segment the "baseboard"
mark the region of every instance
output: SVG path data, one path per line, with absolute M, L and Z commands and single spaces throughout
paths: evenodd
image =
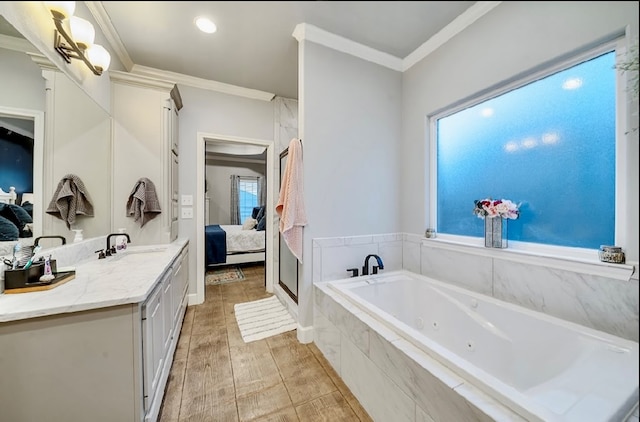
M 296 322 L 298 319 L 298 306 L 291 298 L 283 288 L 278 284 L 275 288 L 273 293 L 277 296 L 287 309 L 288 311 Z
M 299 342 L 305 344 L 312 343 L 313 341 L 313 326 L 304 327 L 299 324 L 298 323 L 297 332 L 297 338 Z
M 202 304 L 204 301 L 204 297 L 201 299 L 199 298 L 197 293 L 192 293 L 188 294 L 188 306 L 197 305 Z

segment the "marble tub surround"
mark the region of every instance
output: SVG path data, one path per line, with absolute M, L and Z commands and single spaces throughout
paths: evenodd
M 314 283 L 314 342 L 359 401 L 374 420 L 421 421 L 455 420 L 463 422 L 470 421 L 525 421 L 517 415 L 428 356 L 368 315 L 339 296 L 328 287 L 326 282 Z
M 385 267 L 383 271 L 389 271 L 403 268 L 403 234 L 392 233 L 394 234 L 381 234 L 361 236 L 326 238 L 319 238 L 313 239 L 313 251 L 312 272 L 313 282 L 341 279 L 349 276 L 348 268 L 358 268 L 360 274 L 364 263 L 365 257 L 370 254 L 378 254 L 383 261 Z
M 563 259 L 508 249 L 495 250 L 474 245 L 468 245 L 444 240 L 440 237 L 428 239 L 421 235 L 402 233 L 376 235 L 318 238 L 313 240 L 313 256 L 312 265 L 313 283 L 348 278 L 347 268 L 361 268 L 365 257 L 370 253 L 378 254 L 384 261 L 386 271 L 401 269 L 428 276 L 509 302 L 634 341 L 639 341 L 639 286 L 635 265 L 608 264 L 598 261 L 596 251 L 592 261 Z
M 411 241 L 405 250 L 420 247 L 420 274 L 457 285 L 467 289 L 592 328 L 635 341 L 639 341 L 639 297 L 638 282 L 630 277 L 634 271 L 633 266 L 558 260 L 560 259 L 540 256 L 525 256 L 521 253 L 508 250 L 488 250 L 482 247 L 453 245 L 430 239 L 422 239 L 419 245 Z
M 84 260 L 77 261 L 71 258 L 72 250 L 57 251 L 52 255 L 61 261 L 58 265 L 66 266 L 73 265 L 76 269 L 75 279 L 50 290 L 18 294 L 0 294 L 0 322 L 13 321 L 50 315 L 75 312 L 141 302 L 145 300 L 160 277 L 188 243 L 188 239 L 179 239 L 169 244 L 158 245 L 132 246 L 110 257 L 98 259 L 94 248 L 100 238 L 70 245 L 76 245 L 77 257 L 85 256 Z M 99 249 L 103 249 L 107 238 L 102 238 Z

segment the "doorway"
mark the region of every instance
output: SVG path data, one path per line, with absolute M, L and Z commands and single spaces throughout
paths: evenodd
M 45 162 L 44 159 L 45 152 L 44 137 L 44 112 L 36 110 L 31 110 L 0 106 L 0 122 L 11 130 L 21 133 L 21 129 L 27 128 L 28 136 L 33 139 L 33 150 L 32 197 L 33 209 L 32 213 L 33 225 L 33 236 L 37 237 L 42 235 L 44 210 L 43 199 L 43 182 Z
M 196 259 L 196 274 L 197 280 L 196 303 L 204 303 L 205 281 L 205 225 L 209 222 L 205 220 L 205 212 L 206 204 L 205 197 L 206 153 L 207 145 L 227 145 L 237 148 L 259 147 L 266 150 L 266 206 L 265 210 L 267 223 L 265 230 L 265 287 L 267 292 L 273 293 L 274 278 L 273 257 L 277 238 L 274 239 L 273 230 L 275 200 L 274 169 L 276 165 L 274 154 L 274 142 L 269 140 L 254 139 L 199 132 L 197 136 L 197 144 L 196 195 L 198 202 L 195 208 L 196 230 L 197 230 L 196 243 L 197 254 Z

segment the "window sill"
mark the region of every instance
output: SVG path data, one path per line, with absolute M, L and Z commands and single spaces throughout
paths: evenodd
M 436 246 L 442 249 L 457 251 L 528 264 L 539 265 L 546 267 L 627 281 L 638 280 L 637 263 L 620 264 L 601 262 L 598 258 L 597 250 L 536 245 L 521 242 L 509 241 L 508 249 L 486 248 L 482 238 L 447 235 L 438 234 L 437 238 L 423 238 L 420 243 L 425 246 Z

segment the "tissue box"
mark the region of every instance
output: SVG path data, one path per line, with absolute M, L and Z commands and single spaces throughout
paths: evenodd
M 28 269 L 5 270 L 4 277 L 4 286 L 5 290 L 27 287 L 30 283 L 40 283 L 39 279 L 44 273 L 44 265 L 43 261 L 38 263 L 35 263 Z M 51 269 L 53 274 L 55 274 L 57 270 L 56 264 L 56 260 L 51 260 Z

